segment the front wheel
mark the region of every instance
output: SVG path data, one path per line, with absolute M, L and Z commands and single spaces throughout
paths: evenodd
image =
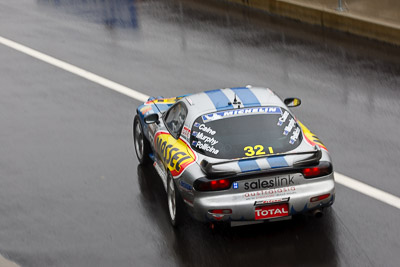
M 134 147 L 135 147 L 136 154 L 140 164 L 144 164 L 150 161 L 149 155 L 150 153 L 150 145 L 148 141 L 145 137 L 143 132 L 143 128 L 142 126 L 138 115 L 136 115 L 134 119 L 133 128 Z
M 183 219 L 184 206 L 183 203 L 182 199 L 177 189 L 174 181 L 171 175 L 172 174 L 168 174 L 167 183 L 167 188 L 168 208 L 170 221 L 173 227 L 177 227 L 182 223 Z

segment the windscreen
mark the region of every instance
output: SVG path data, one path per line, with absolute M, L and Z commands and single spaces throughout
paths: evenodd
M 194 150 L 207 156 L 224 159 L 231 159 L 272 155 L 273 154 L 286 152 L 294 149 L 300 144 L 302 137 L 300 128 L 288 111 L 281 107 L 268 107 L 245 108 L 205 114 L 197 118 L 193 124 L 190 143 Z

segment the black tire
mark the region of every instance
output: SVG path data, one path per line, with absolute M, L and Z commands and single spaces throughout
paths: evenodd
M 169 172 L 167 179 L 167 201 L 169 218 L 172 226 L 176 228 L 178 228 L 182 223 L 185 215 L 184 204 L 179 192 L 176 186 L 171 174 Z
M 144 164 L 150 162 L 149 153 L 150 155 L 151 150 L 149 141 L 148 141 L 144 135 L 142 126 L 138 115 L 136 115 L 134 119 L 133 126 L 133 132 L 134 146 L 137 157 L 140 164 Z

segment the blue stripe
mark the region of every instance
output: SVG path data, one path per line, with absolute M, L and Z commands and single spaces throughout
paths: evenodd
M 238 88 L 231 88 L 231 90 L 235 92 L 240 99 L 244 107 L 253 106 L 259 106 L 261 105 L 258 99 L 255 95 L 249 88 L 244 87 L 240 87 Z
M 205 92 L 213 103 L 216 109 L 219 110 L 225 109 L 233 106 L 227 104 L 230 102 L 231 102 L 228 98 L 220 89 L 216 89 L 216 90 L 205 91 Z
M 260 169 L 256 161 L 256 160 L 252 159 L 254 160 L 240 160 L 239 159 L 238 164 L 242 172 L 248 172 L 255 171 L 259 171 Z
M 289 166 L 286 161 L 284 157 L 285 156 L 273 156 L 271 157 L 267 157 L 267 160 L 269 164 L 271 167 L 272 168 L 288 167 Z

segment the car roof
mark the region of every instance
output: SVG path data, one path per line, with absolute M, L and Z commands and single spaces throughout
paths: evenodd
M 186 96 L 185 98 L 188 104 L 189 112 L 193 114 L 198 114 L 198 115 L 211 112 L 226 110 L 237 108 L 237 105 L 233 106 L 231 104 L 234 100 L 236 95 L 236 100 L 241 103 L 240 107 L 244 108 L 249 107 L 272 106 L 284 106 L 284 104 L 280 98 L 270 89 L 258 87 L 247 86 L 245 87 L 239 87 L 219 89 L 211 90 Z

